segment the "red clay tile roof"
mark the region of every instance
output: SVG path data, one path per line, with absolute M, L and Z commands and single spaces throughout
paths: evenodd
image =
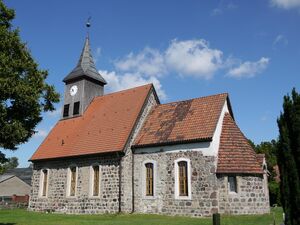
M 258 162 L 261 167 L 263 166 L 264 158 L 265 158 L 265 154 L 261 153 L 260 154 L 256 154 L 256 157 Z
M 183 101 L 159 105 L 155 106 L 151 112 L 138 135 L 134 144 L 134 147 L 142 147 L 160 145 L 164 145 L 187 142 L 208 140 L 212 139 L 216 126 L 226 99 L 228 99 L 228 94 L 220 94 Z
M 151 84 L 110 94 L 95 98 L 84 113 L 83 116 L 59 121 L 51 131 L 47 137 L 30 159 L 32 160 L 36 160 L 84 155 L 122 151 L 127 141 L 146 99 L 153 87 Z
M 242 173 L 259 174 L 263 173 L 262 168 L 259 164 L 254 150 L 248 142 L 246 138 L 240 130 L 230 115 L 230 114 L 226 113 L 223 120 L 223 124 L 222 129 L 220 143 L 218 156 L 217 173 Z

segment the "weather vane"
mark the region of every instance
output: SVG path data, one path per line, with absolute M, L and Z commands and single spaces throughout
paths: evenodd
M 91 16 L 89 16 L 86 23 L 87 30 L 87 34 L 89 37 L 89 29 L 91 25 L 90 20 L 91 20 Z

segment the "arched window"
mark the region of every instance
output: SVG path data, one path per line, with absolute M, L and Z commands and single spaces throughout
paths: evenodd
M 179 162 L 178 163 L 178 167 L 179 189 L 179 196 L 188 196 L 188 178 L 187 169 L 188 171 L 187 162 L 185 161 L 181 161 Z
M 146 196 L 153 196 L 153 176 L 154 178 L 153 173 L 153 163 L 147 163 L 145 164 L 146 170 Z
M 95 165 L 93 166 L 92 167 L 92 196 L 96 197 L 100 195 L 100 170 L 99 165 Z
M 69 166 L 68 177 L 68 196 L 73 197 L 76 195 L 77 179 L 77 167 L 75 166 L 71 166 L 70 168 Z
M 42 197 L 47 197 L 48 187 L 48 180 L 49 178 L 48 173 L 48 169 L 43 169 L 41 170 L 40 181 L 40 190 L 39 195 Z
M 191 182 L 191 166 L 190 159 L 186 158 L 179 158 L 174 161 L 175 173 L 175 199 L 184 199 L 188 200 L 192 199 Z

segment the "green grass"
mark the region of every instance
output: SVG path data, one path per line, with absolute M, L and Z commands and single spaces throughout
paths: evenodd
M 0 225 L 184 225 L 212 225 L 212 218 L 199 218 L 177 217 L 154 215 L 132 214 L 134 215 L 124 214 L 92 215 L 75 215 L 53 214 L 49 214 L 34 212 L 30 212 L 20 209 L 15 209 L 11 210 L 0 210 Z M 271 214 L 265 215 L 243 216 L 221 216 L 221 225 L 273 225 L 273 215 L 275 215 L 276 225 L 281 224 L 282 212 L 281 208 L 272 209 Z

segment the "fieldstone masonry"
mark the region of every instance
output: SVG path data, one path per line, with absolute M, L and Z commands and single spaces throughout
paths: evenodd
M 77 213 L 75 214 L 84 213 L 117 213 L 119 204 L 118 202 L 119 188 L 119 167 L 120 157 L 115 155 L 113 156 L 98 156 L 86 158 L 81 158 L 65 160 L 38 162 L 34 163 L 32 182 L 32 191 L 29 206 L 29 210 L 38 211 L 47 211 L 47 210 L 64 213 Z M 89 188 L 90 166 L 96 163 L 100 165 L 100 197 L 89 197 Z M 72 165 L 76 165 L 78 169 L 77 188 L 75 197 L 67 197 L 67 180 L 68 168 Z M 48 168 L 49 179 L 48 182 L 48 193 L 47 197 L 39 197 L 40 179 L 41 169 Z
M 219 194 L 219 212 L 225 214 L 261 214 L 270 212 L 268 191 L 264 184 L 263 176 L 247 175 L 237 175 L 237 193 L 230 193 L 228 190 L 228 176 L 222 175 L 218 178 Z
M 172 215 L 197 216 L 209 216 L 218 211 L 218 193 L 217 178 L 215 174 L 215 157 L 211 156 L 203 156 L 202 152 L 198 151 L 188 151 L 186 152 L 169 153 L 165 152 L 138 154 L 134 154 L 134 177 L 135 191 L 134 200 L 136 212 L 145 213 L 154 213 Z M 179 158 L 186 158 L 190 159 L 191 169 L 191 200 L 183 200 L 175 199 L 175 194 L 174 161 Z M 142 185 L 144 177 L 143 170 L 144 163 L 143 162 L 149 160 L 156 161 L 156 181 L 154 184 L 156 187 L 155 196 L 151 198 L 145 196 Z

